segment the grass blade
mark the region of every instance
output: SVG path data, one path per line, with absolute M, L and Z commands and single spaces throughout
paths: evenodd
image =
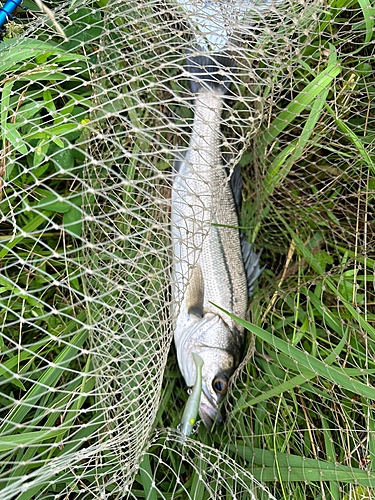
M 248 407 L 269 399 L 282 393 L 302 386 L 316 376 L 316 374 L 309 370 L 307 370 L 289 380 L 284 382 L 264 393 L 259 395 L 240 407 L 236 407 L 231 413 L 246 409 Z M 348 332 L 347 328 L 346 331 L 340 342 L 333 352 L 329 354 L 325 361 L 326 365 L 331 365 L 339 355 L 343 348 L 347 340 Z M 360 369 L 357 374 L 361 374 Z
M 320 95 L 327 89 L 329 89 L 334 78 L 340 74 L 341 70 L 339 63 L 335 63 L 329 65 L 324 71 L 315 77 L 313 81 L 308 84 L 305 88 L 287 107 L 274 121 L 269 129 L 264 134 L 262 142 L 271 142 L 308 106 Z
M 213 305 L 227 314 L 238 323 L 243 326 L 258 337 L 276 348 L 296 362 L 296 366 L 301 365 L 309 370 L 314 371 L 316 376 L 322 377 L 350 391 L 368 398 L 375 400 L 375 388 L 368 386 L 363 383 L 351 378 L 344 369 L 329 366 L 326 362 L 320 361 L 309 354 L 301 351 L 297 348 L 289 344 L 285 341 L 276 337 L 267 331 L 226 311 L 218 305 L 214 304 Z

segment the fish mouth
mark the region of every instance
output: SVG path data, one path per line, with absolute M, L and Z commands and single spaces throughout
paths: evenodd
M 206 393 L 206 388 L 202 387 L 201 401 L 199 407 L 199 414 L 203 421 L 208 431 L 211 432 L 215 419 L 217 424 L 222 424 L 223 419 L 220 413 L 218 413 L 218 409 L 214 406 L 210 398 Z

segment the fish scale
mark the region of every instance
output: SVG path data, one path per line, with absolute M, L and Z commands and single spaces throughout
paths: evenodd
M 213 302 L 241 318 L 245 316 L 248 298 L 247 287 L 238 228 L 238 221 L 231 189 L 221 160 L 220 149 L 220 120 L 224 96 L 203 90 L 196 99 L 195 116 L 189 151 L 174 183 L 172 199 L 172 232 L 179 237 L 174 237 L 174 256 L 181 256 L 175 260 L 176 277 L 180 276 L 185 286 L 191 267 L 198 262 L 201 266 L 205 285 L 204 308 L 223 316 L 227 324 L 232 327 L 233 321 L 209 303 Z M 179 304 L 183 301 L 183 285 L 178 294 Z M 242 327 L 236 325 L 239 331 L 243 331 Z M 220 225 L 236 227 L 220 227 Z
M 203 385 L 199 412 L 207 427 L 211 428 L 223 397 L 213 389 L 214 380 L 228 380 L 241 360 L 245 343 L 245 330 L 212 304 L 213 303 L 240 317 L 245 318 L 248 300 L 248 286 L 243 260 L 236 208 L 228 178 L 221 160 L 220 144 L 221 140 L 220 126 L 224 95 L 220 90 L 200 87 L 195 99 L 195 116 L 188 150 L 173 181 L 171 213 L 173 249 L 173 282 L 174 302 L 179 306 L 174 335 L 179 366 L 188 386 L 193 386 L 196 374 L 192 354 L 197 352 L 204 361 L 202 373 Z
M 221 162 L 220 145 L 220 120 L 223 98 L 220 94 L 213 96 L 203 90 L 196 101 L 195 122 L 193 128 L 190 153 L 186 159 L 184 172 L 179 172 L 182 178 L 185 172 L 186 178 L 185 186 L 181 189 L 194 200 L 192 206 L 201 208 L 204 201 L 204 214 L 192 213 L 186 219 L 196 224 L 200 217 L 208 224 L 218 224 L 238 227 L 238 222 L 232 193 L 225 170 Z M 245 277 L 238 230 L 232 227 L 211 227 L 205 228 L 204 232 L 209 234 L 209 240 L 216 237 L 220 238 L 225 259 L 229 253 L 230 257 L 227 265 L 230 269 L 229 273 L 234 273 L 238 279 L 237 286 L 240 290 L 237 297 L 239 301 L 238 313 L 242 315 L 247 304 L 246 281 Z M 211 248 L 212 257 L 219 251 L 219 247 L 216 245 Z M 182 201 L 183 205 L 182 210 L 186 209 L 186 201 Z M 223 260 L 221 252 L 218 259 Z M 197 244 L 202 244 L 200 239 Z M 208 241 L 203 245 L 209 245 Z

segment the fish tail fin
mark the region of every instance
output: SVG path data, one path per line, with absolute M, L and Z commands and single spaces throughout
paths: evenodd
M 235 60 L 233 56 L 229 51 L 220 55 L 214 55 L 204 51 L 199 46 L 194 49 L 188 49 L 186 60 L 187 69 L 191 76 L 190 79 L 191 89 L 194 94 L 198 93 L 201 88 L 208 88 L 224 95 L 228 94 L 230 90 L 230 86 L 232 78 L 231 70 L 235 65 Z
M 253 245 L 248 242 L 244 234 L 241 234 L 241 245 L 242 253 L 247 280 L 248 288 L 248 294 L 250 298 L 254 295 L 254 290 L 258 284 L 261 276 L 266 266 L 266 265 L 260 268 L 259 264 L 262 248 L 258 254 L 253 250 Z

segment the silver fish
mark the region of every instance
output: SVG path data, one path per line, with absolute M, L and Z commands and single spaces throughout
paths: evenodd
M 173 183 L 171 207 L 173 254 L 173 285 L 174 303 L 180 305 L 174 331 L 179 366 L 188 387 L 193 387 L 196 376 L 196 370 L 192 355 L 197 352 L 204 362 L 202 373 L 202 390 L 199 408 L 199 413 L 209 431 L 216 419 L 219 424 L 223 417 L 218 411 L 227 391 L 230 378 L 242 359 L 246 342 L 245 329 L 216 307 L 212 303 L 241 318 L 245 318 L 248 301 L 248 283 L 253 286 L 261 271 L 258 266 L 259 258 L 245 243 L 245 259 L 250 267 L 249 277 L 245 272 L 237 214 L 232 191 L 227 174 L 221 160 L 220 145 L 220 127 L 224 96 L 228 90 L 228 78 L 220 63 L 204 54 L 188 59 L 188 69 L 193 75 L 192 89 L 195 94 L 195 113 L 188 151 L 179 164 Z

